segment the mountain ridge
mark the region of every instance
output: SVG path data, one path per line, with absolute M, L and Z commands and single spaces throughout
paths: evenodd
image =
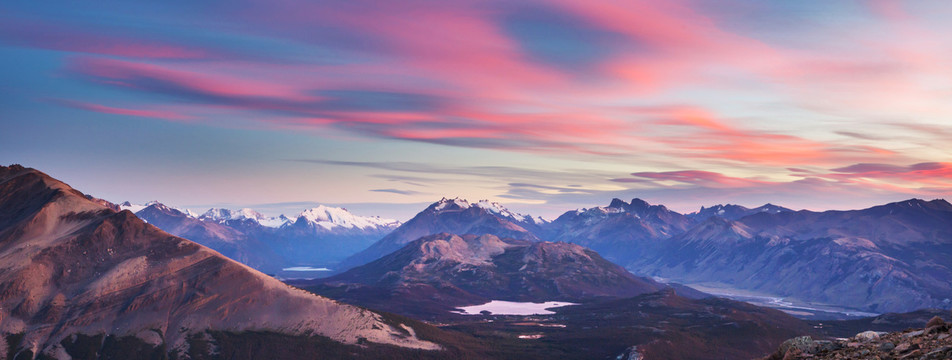
M 86 198 L 84 194 L 37 170 L 15 165 L 0 168 L 0 264 L 0 330 L 5 334 L 22 333 L 33 354 L 50 354 L 64 351 L 60 342 L 67 336 L 78 333 L 99 333 L 136 336 L 144 341 L 165 343 L 173 350 L 185 347 L 187 335 L 208 329 L 233 331 L 267 329 L 290 334 L 314 333 L 347 344 L 356 344 L 360 338 L 373 342 L 423 349 L 439 349 L 439 345 L 418 339 L 406 330 L 386 323 L 379 314 L 295 289 L 193 242 L 170 235 L 140 220 L 129 211 L 117 211 Z
M 434 203 L 366 249 L 345 259 L 339 266 L 341 272 L 351 268 L 365 264 L 399 249 L 408 243 L 421 237 L 444 232 L 458 234 L 492 234 L 497 236 L 534 241 L 542 240 L 525 227 L 533 228 L 538 226 L 531 217 L 520 219 L 506 209 L 493 203 L 479 202 L 474 205 L 465 200 L 444 198 Z

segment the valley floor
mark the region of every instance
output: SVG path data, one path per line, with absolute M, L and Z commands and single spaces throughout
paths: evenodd
M 814 303 L 793 298 L 785 297 L 753 291 L 733 288 L 729 285 L 721 283 L 694 283 L 684 285 L 709 294 L 734 300 L 746 302 L 751 304 L 780 310 L 799 318 L 810 320 L 846 320 L 877 316 L 878 314 L 825 304 Z

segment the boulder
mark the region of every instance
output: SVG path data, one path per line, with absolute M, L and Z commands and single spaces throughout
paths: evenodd
M 818 344 L 809 336 L 801 336 L 795 338 L 789 339 L 783 342 L 780 346 L 779 353 L 782 354 L 788 354 L 791 350 L 795 350 L 795 352 L 800 353 L 812 354 L 817 352 Z
M 942 326 L 946 325 L 945 321 L 941 318 L 939 316 L 935 316 L 929 320 L 926 325 L 926 328 L 930 328 L 936 326 Z
M 858 334 L 853 337 L 859 341 L 866 342 L 878 340 L 880 336 L 877 332 L 873 331 L 867 331 L 859 333 Z

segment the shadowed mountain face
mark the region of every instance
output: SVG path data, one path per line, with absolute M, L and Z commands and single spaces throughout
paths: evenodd
M 668 209 L 661 205 L 651 205 L 644 201 L 636 198 L 629 203 L 619 199 L 613 199 L 609 206 L 567 212 L 545 227 L 543 238 L 550 241 L 562 241 L 577 244 L 597 251 L 616 263 L 620 263 L 651 253 L 666 239 L 686 231 L 695 222 L 688 217 Z
M 317 336 L 336 344 L 356 344 L 358 340 L 418 349 L 438 349 L 439 345 L 418 339 L 409 328 L 385 319 L 379 314 L 297 290 L 193 242 L 171 235 L 145 223 L 128 211 L 120 212 L 88 199 L 81 193 L 38 171 L 18 166 L 0 167 L 0 333 L 4 334 L 7 349 L 21 347 L 32 354 L 63 355 L 76 340 L 75 334 L 129 336 L 141 343 L 165 348 L 172 352 L 186 351 L 189 337 L 208 331 L 238 332 L 251 330 L 293 335 Z M 18 333 L 16 345 L 7 340 Z
M 952 205 L 942 200 L 926 201 L 915 199 L 866 209 L 849 211 L 757 213 L 734 221 L 712 217 L 684 233 L 665 241 L 665 245 L 650 255 L 631 259 L 623 264 L 637 273 L 664 277 L 683 282 L 720 282 L 735 287 L 876 312 L 898 312 L 930 307 L 950 308 L 952 303 Z
M 748 208 L 743 206 L 731 204 L 721 205 L 716 205 L 709 207 L 703 207 L 697 212 L 686 215 L 696 221 L 703 221 L 711 217 L 717 217 L 729 220 L 736 220 L 748 216 L 760 213 L 771 213 L 792 212 L 793 210 L 768 203 L 756 208 Z
M 491 235 L 457 235 L 442 233 L 421 238 L 380 259 L 332 277 L 319 280 L 323 285 L 307 288 L 329 296 L 374 308 L 414 315 L 436 316 L 449 313 L 455 307 L 497 300 L 542 302 L 555 300 L 568 301 L 584 301 L 602 298 L 628 297 L 660 290 L 666 286 L 648 279 L 636 277 L 621 267 L 611 263 L 592 251 L 573 244 L 504 239 Z
M 542 222 L 538 219 L 511 213 L 497 204 L 485 202 L 470 203 L 462 199 L 444 199 L 431 205 L 388 235 L 368 248 L 344 260 L 338 267 L 342 271 L 371 262 L 399 249 L 408 243 L 424 236 L 442 233 L 465 234 L 490 234 L 500 237 L 536 241 L 540 239 L 526 228 L 538 228 Z

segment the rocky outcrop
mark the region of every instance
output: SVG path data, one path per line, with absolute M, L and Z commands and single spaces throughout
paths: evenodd
M 925 328 L 908 330 L 900 332 L 884 333 L 869 331 L 864 331 L 850 338 L 830 340 L 815 340 L 808 336 L 797 337 L 784 342 L 776 352 L 764 359 L 767 360 L 830 359 L 952 359 L 952 326 L 944 322 L 941 318 L 935 317 L 927 323 Z

